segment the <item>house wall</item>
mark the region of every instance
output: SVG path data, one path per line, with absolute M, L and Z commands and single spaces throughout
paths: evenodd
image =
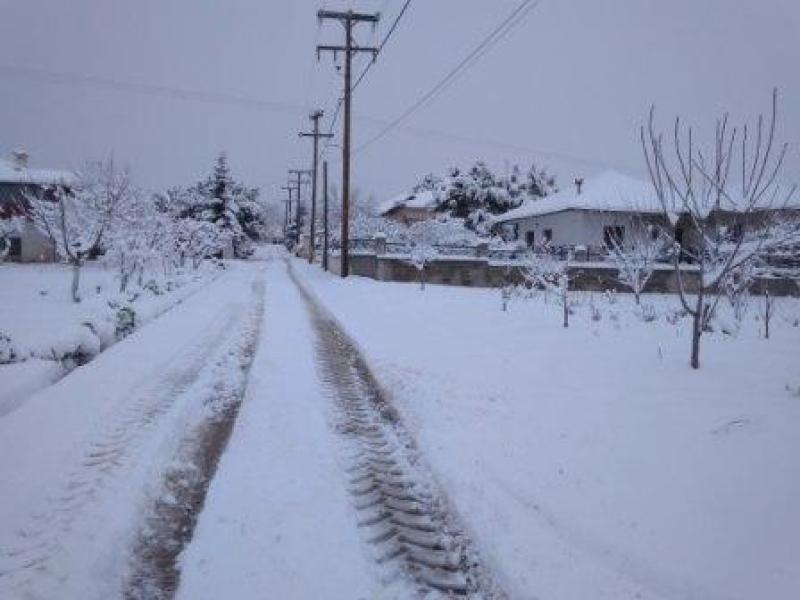
M 12 262 L 21 262 L 25 263 L 36 262 L 54 262 L 56 259 L 55 245 L 47 236 L 43 234 L 31 222 L 26 221 L 21 232 L 14 236 L 20 239 L 20 255 L 10 255 L 5 259 Z
M 547 228 L 552 230 L 551 244 L 557 246 L 570 246 L 574 245 L 595 246 L 604 246 L 604 231 L 606 227 L 624 227 L 626 236 L 632 235 L 636 231 L 643 234 L 642 229 L 647 226 L 644 218 L 639 218 L 629 213 L 576 210 L 566 210 L 559 212 L 520 220 L 513 223 L 517 228 L 519 240 L 526 241 L 528 231 L 534 231 L 534 245 L 541 245 L 544 241 L 544 233 Z M 645 217 L 651 222 L 659 222 L 657 217 Z

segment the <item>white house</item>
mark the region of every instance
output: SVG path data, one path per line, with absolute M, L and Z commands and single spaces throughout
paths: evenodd
M 54 185 L 70 186 L 74 185 L 76 178 L 74 173 L 68 171 L 37 169 L 28 168 L 28 154 L 23 150 L 13 151 L 10 160 L 0 159 L 0 219 L 8 219 L 14 217 L 23 217 L 20 230 L 10 236 L 10 248 L 6 260 L 22 262 L 48 262 L 56 259 L 55 249 L 51 240 L 37 229 L 30 220 L 25 218 L 27 209 L 26 194 L 46 193 L 47 189 Z
M 663 219 L 661 207 L 650 183 L 615 172 L 609 171 L 584 182 L 579 180 L 575 186 L 545 198 L 528 200 L 519 207 L 501 215 L 495 221 L 497 227 L 504 231 L 507 237 L 526 241 L 527 246 L 565 246 L 606 247 L 612 239 L 622 242 L 634 229 L 660 223 Z

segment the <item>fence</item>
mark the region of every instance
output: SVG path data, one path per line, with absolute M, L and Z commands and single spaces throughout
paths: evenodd
M 428 283 L 480 287 L 496 287 L 522 282 L 525 260 L 532 252 L 571 260 L 570 273 L 570 285 L 575 289 L 591 291 L 611 290 L 625 292 L 629 290 L 618 281 L 618 267 L 611 261 L 605 248 L 569 247 L 565 246 L 543 249 L 493 248 L 484 242 L 472 246 L 439 244 L 433 245 L 435 258 L 425 264 L 425 278 Z M 372 238 L 356 238 L 350 240 L 350 266 L 352 274 L 382 281 L 410 282 L 419 280 L 420 272 L 411 260 L 413 245 L 405 242 L 389 242 L 383 236 Z M 674 293 L 679 288 L 671 253 L 664 253 L 645 287 L 645 292 Z M 797 295 L 800 290 L 796 279 L 775 277 L 756 279 L 752 289 L 754 293 L 762 293 L 767 289 L 774 295 Z M 697 268 L 689 263 L 681 266 L 683 283 L 687 291 L 695 290 L 699 284 Z M 772 266 L 783 267 L 798 259 L 792 252 L 788 257 L 785 253 L 764 257 Z M 338 274 L 339 260 L 330 260 L 330 269 Z M 339 245 L 331 244 L 333 254 L 338 255 Z

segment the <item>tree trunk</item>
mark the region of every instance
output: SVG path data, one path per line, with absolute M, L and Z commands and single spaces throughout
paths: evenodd
M 81 301 L 79 290 L 80 278 L 80 274 L 81 264 L 80 259 L 72 260 L 72 273 L 71 294 L 73 302 L 78 303 Z
M 770 338 L 770 326 L 772 301 L 768 289 L 765 292 L 765 338 L 768 339 Z
M 569 323 L 569 317 L 568 296 L 565 289 L 562 293 L 563 320 L 563 327 L 568 329 Z
M 641 292 L 637 290 L 634 290 L 635 299 L 635 303 L 638 307 L 640 304 L 640 298 Z
M 692 331 L 691 368 L 695 369 L 699 369 L 699 362 L 700 340 L 702 334 L 704 321 L 706 312 L 704 304 L 704 295 L 701 290 L 698 294 L 696 308 L 693 314 Z

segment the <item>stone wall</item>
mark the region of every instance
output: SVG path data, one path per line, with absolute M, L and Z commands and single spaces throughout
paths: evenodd
M 522 283 L 520 267 L 510 263 L 491 262 L 488 258 L 443 257 L 430 263 L 424 272 L 427 283 L 476 287 L 499 287 L 508 283 Z M 381 281 L 406 282 L 419 282 L 420 273 L 408 258 L 401 256 L 358 253 L 350 256 L 351 274 Z M 631 291 L 617 281 L 617 268 L 607 264 L 579 264 L 571 268 L 571 288 L 584 291 L 601 291 L 611 290 L 624 293 Z M 666 265 L 656 269 L 645 287 L 645 293 L 676 293 L 678 289 L 677 276 L 672 267 Z M 794 280 L 784 279 L 758 279 L 751 290 L 755 294 L 762 294 L 768 289 L 773 296 L 800 295 L 800 288 Z M 697 273 L 691 266 L 687 266 L 682 278 L 685 289 L 690 292 L 696 290 L 699 283 Z M 331 256 L 329 263 L 331 273 L 340 274 L 340 264 L 339 255 Z

